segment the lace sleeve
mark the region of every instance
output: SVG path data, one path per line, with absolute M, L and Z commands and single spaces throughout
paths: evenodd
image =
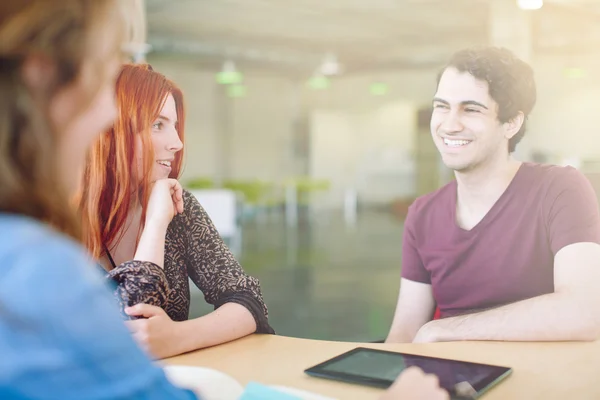
M 125 318 L 131 318 L 124 313 L 124 308 L 141 303 L 157 306 L 165 309 L 167 305 L 169 289 L 164 270 L 157 265 L 151 262 L 133 260 L 126 262 L 115 268 L 108 273 L 107 277 L 113 284 L 113 293 L 119 304 L 120 311 Z
M 185 219 L 187 235 L 186 258 L 188 273 L 191 279 L 203 293 L 207 302 L 217 308 L 224 304 L 232 302 L 239 304 L 247 308 L 255 319 L 258 333 L 274 333 L 268 322 L 268 311 L 263 299 L 259 281 L 255 278 L 246 274 L 238 262 L 223 241 L 206 212 L 191 193 L 184 191 Z

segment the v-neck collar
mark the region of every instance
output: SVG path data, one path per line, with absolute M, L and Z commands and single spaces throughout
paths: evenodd
M 485 227 L 488 223 L 488 221 L 492 220 L 501 209 L 511 191 L 511 189 L 520 178 L 524 169 L 526 168 L 526 162 L 522 162 L 509 184 L 501 195 L 479 222 L 470 229 L 465 229 L 460 226 L 457 221 L 457 209 L 458 183 L 456 180 L 454 183 L 453 193 L 451 205 L 451 209 L 452 221 L 457 229 L 466 233 L 473 233 Z

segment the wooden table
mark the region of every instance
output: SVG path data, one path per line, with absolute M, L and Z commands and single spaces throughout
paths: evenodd
M 364 400 L 377 399 L 382 394 L 381 390 L 310 377 L 303 373 L 304 369 L 359 346 L 478 362 L 502 365 L 513 367 L 513 375 L 484 396 L 484 400 L 542 399 L 546 400 L 559 399 L 600 399 L 600 357 L 600 342 L 586 343 L 519 343 L 497 342 L 464 342 L 421 344 L 371 344 L 310 340 L 270 335 L 253 335 L 237 341 L 163 360 L 165 364 L 200 366 L 219 370 L 231 376 L 245 386 L 250 380 L 266 384 L 290 386 L 341 399 L 359 399 Z

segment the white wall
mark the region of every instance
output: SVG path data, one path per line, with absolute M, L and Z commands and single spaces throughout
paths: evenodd
M 232 126 L 230 170 L 230 177 L 236 179 L 261 179 L 275 181 L 282 181 L 295 170 L 292 158 L 292 138 L 293 122 L 299 112 L 300 100 L 297 86 L 291 80 L 279 77 L 253 76 L 246 76 L 246 83 L 248 90 L 248 97 L 230 99 Z
M 181 87 L 184 92 L 187 108 L 186 135 L 186 164 L 182 180 L 198 176 L 207 177 L 215 177 L 225 170 L 228 179 L 260 179 L 282 181 L 294 172 L 295 165 L 291 157 L 292 123 L 300 109 L 302 93 L 298 89 L 298 85 L 286 78 L 261 74 L 245 74 L 244 78 L 248 92 L 247 97 L 237 98 L 229 98 L 223 94 L 224 88 L 216 83 L 215 72 L 202 70 L 190 62 L 161 58 L 154 58 L 150 56 L 148 60 L 156 70 L 164 74 Z M 222 154 L 226 154 L 227 160 L 223 161 Z
M 437 69 L 424 69 L 420 70 L 392 71 L 375 74 L 371 73 L 358 75 L 342 76 L 333 80 L 330 88 L 325 91 L 316 91 L 308 90 L 307 97 L 309 103 L 316 109 L 341 109 L 349 111 L 361 111 L 370 110 L 398 100 L 409 101 L 414 104 L 425 105 L 430 104 L 434 93 L 437 73 Z M 369 86 L 375 82 L 381 82 L 389 85 L 389 92 L 384 96 L 373 96 L 369 94 Z
M 216 93 L 217 87 L 213 74 L 196 68 L 190 63 L 175 63 L 166 59 L 149 58 L 148 62 L 152 65 L 153 69 L 162 73 L 178 85 L 183 90 L 187 109 L 186 116 L 186 132 L 185 145 L 186 159 L 183 177 L 182 181 L 195 176 L 214 176 L 217 172 L 216 151 L 218 130 L 217 121 L 217 110 Z
M 533 114 L 529 140 L 531 144 L 531 148 L 547 152 L 554 155 L 558 158 L 569 158 L 576 157 L 594 159 L 600 159 L 600 132 L 599 128 L 600 102 L 600 61 L 594 57 L 579 59 L 552 57 L 537 57 L 535 63 L 536 76 L 538 83 L 538 102 Z M 565 76 L 564 71 L 565 67 L 581 67 L 588 73 L 586 77 L 579 79 L 572 79 Z
M 311 150 L 310 171 L 317 178 L 326 178 L 332 182 L 332 189 L 326 200 L 331 205 L 340 205 L 346 188 L 356 188 L 360 201 L 371 203 L 385 203 L 395 198 L 409 196 L 415 191 L 413 154 L 415 149 L 416 115 L 418 108 L 429 104 L 435 89 L 436 70 L 417 71 L 407 71 L 403 74 L 387 73 L 357 75 L 332 79 L 331 88 L 324 91 L 306 90 L 306 99 L 313 109 L 311 121 Z M 374 96 L 369 93 L 369 86 L 375 82 L 382 82 L 389 86 L 389 92 L 383 96 Z
M 416 126 L 416 108 L 409 102 L 395 102 L 374 110 L 360 113 L 343 111 L 314 111 L 311 120 L 311 153 L 310 168 L 311 176 L 321 179 L 327 179 L 333 184 L 327 199 L 329 205 L 337 206 L 341 204 L 345 190 L 356 189 L 361 201 L 376 203 L 386 202 L 394 198 L 409 195 L 414 191 L 414 164 L 412 154 L 414 147 L 414 134 Z

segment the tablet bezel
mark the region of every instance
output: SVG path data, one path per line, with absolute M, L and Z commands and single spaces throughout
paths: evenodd
M 394 382 L 386 379 L 374 378 L 335 371 L 326 371 L 322 368 L 362 351 L 379 353 L 394 354 L 401 356 L 405 356 L 433 360 L 439 360 L 451 363 L 486 366 L 502 370 L 497 374 L 491 374 L 479 383 L 477 387 L 473 387 L 477 393 L 476 399 L 505 378 L 512 373 L 512 368 L 503 366 L 465 361 L 436 357 L 426 356 L 401 352 L 397 352 L 363 347 L 357 347 L 357 348 L 341 354 L 309 368 L 304 371 L 308 375 L 322 378 L 326 378 L 345 382 L 370 386 L 381 388 L 389 388 Z M 451 392 L 450 395 L 456 395 Z

